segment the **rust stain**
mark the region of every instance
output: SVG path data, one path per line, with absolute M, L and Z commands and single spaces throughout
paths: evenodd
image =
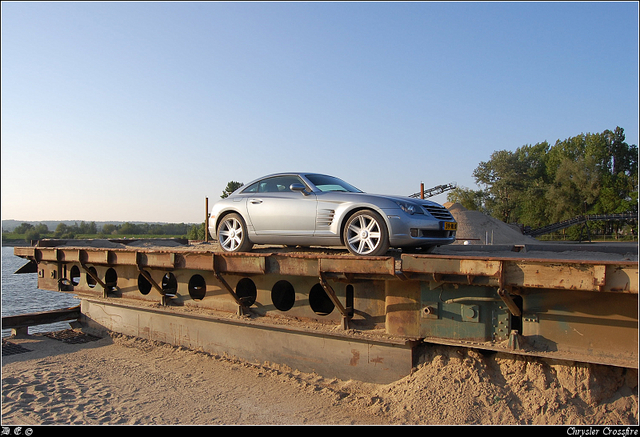
M 371 362 L 377 364 L 383 364 L 383 359 L 382 357 L 378 357 L 373 359 L 372 358 Z
M 349 366 L 357 366 L 360 359 L 360 354 L 358 350 L 354 349 L 351 350 L 352 356 L 352 357 L 349 364 L 351 365 Z

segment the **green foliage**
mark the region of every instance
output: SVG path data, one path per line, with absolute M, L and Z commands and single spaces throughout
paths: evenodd
M 136 223 L 126 222 L 119 225 L 104 225 L 101 234 L 113 237 L 122 236 L 145 236 L 180 236 L 185 237 L 189 232 L 191 225 L 183 223 L 170 223 L 162 224 Z
M 198 240 L 202 241 L 205 240 L 205 232 L 209 232 L 204 221 L 199 225 L 192 225 L 188 232 L 187 237 L 189 240 Z
M 25 234 L 28 232 L 34 232 L 44 234 L 48 232 L 48 225 L 40 223 L 35 226 L 29 223 L 24 222 L 15 228 L 13 232 L 17 234 Z
M 226 198 L 236 190 L 244 185 L 243 184 L 243 183 L 235 181 L 230 181 L 222 193 L 221 198 Z
M 54 233 L 54 238 L 67 239 L 73 239 L 76 235 L 81 234 L 91 234 L 89 235 L 97 234 L 98 232 L 95 222 L 88 222 L 81 221 L 80 224 L 76 223 L 73 225 L 67 225 L 64 223 L 60 223 L 58 224 Z
M 485 213 L 485 193 L 481 190 L 474 190 L 464 187 L 457 187 L 448 193 L 447 198 L 448 202 L 458 203 L 468 210 L 477 210 Z
M 49 233 L 48 225 L 40 223 L 35 226 L 29 223 L 22 223 L 16 227 L 12 233 L 18 238 L 26 241 L 37 240 Z
M 106 224 L 99 230 L 95 222 L 82 222 L 71 225 L 60 223 L 56 226 L 55 231 L 51 232 L 46 225 L 41 223 L 34 226 L 28 223 L 23 223 L 10 232 L 3 233 L 3 239 L 10 240 L 24 240 L 28 242 L 45 238 L 66 239 L 89 238 L 175 238 L 186 238 L 193 225 L 182 223 L 175 223 L 155 224 L 126 222 L 122 224 Z M 204 239 L 204 233 L 200 239 Z
M 618 126 L 615 130 L 592 134 L 583 134 L 560 141 L 551 146 L 546 142 L 523 146 L 513 151 L 503 150 L 495 151 L 488 161 L 481 162 L 472 174 L 481 190 L 462 188 L 450 191 L 447 200 L 460 203 L 467 209 L 480 210 L 505 222 L 516 222 L 535 228 L 585 214 L 609 214 L 637 210 L 638 194 L 638 147 L 625 142 L 624 130 Z

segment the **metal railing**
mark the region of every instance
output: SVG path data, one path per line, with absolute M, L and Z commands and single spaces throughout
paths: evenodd
M 407 197 L 416 198 L 420 198 L 425 199 L 445 192 L 456 188 L 457 186 L 456 182 L 451 182 L 451 183 L 439 185 L 425 190 L 421 183 L 421 191 L 413 194 Z
M 534 237 L 550 233 L 575 225 L 585 223 L 589 221 L 618 221 L 637 220 L 639 215 L 635 212 L 625 212 L 627 213 L 611 214 L 581 215 L 570 219 L 559 222 L 536 229 L 532 229 L 529 227 L 525 227 L 523 233 L 532 237 Z

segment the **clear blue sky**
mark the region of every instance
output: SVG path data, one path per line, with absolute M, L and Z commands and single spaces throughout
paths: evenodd
M 476 188 L 471 172 L 495 150 L 504 150 L 622 126 L 629 144 L 638 144 L 638 2 L 347 3 L 253 3 L 93 3 L 2 3 L 2 219 L 46 220 L 203 222 L 205 196 L 212 205 L 230 180 L 245 182 L 272 172 L 301 170 L 333 174 L 371 193 L 411 195 L 423 181 L 426 187 L 455 181 L 461 186 Z M 446 194 L 432 199 L 444 203 Z

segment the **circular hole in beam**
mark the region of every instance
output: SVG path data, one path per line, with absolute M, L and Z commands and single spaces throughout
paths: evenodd
M 164 275 L 162 279 L 161 286 L 163 291 L 165 295 L 177 295 L 177 280 L 174 274 L 169 272 Z
M 272 288 L 271 295 L 271 299 L 273 304 L 278 310 L 282 311 L 286 311 L 290 310 L 293 306 L 295 302 L 295 290 L 292 284 L 285 280 L 281 280 L 276 282 Z
M 188 284 L 188 289 L 190 297 L 194 300 L 201 300 L 205 297 L 206 293 L 206 283 L 204 278 L 201 275 L 197 274 L 191 277 Z
M 79 285 L 81 275 L 78 266 L 75 265 L 71 267 L 70 274 L 70 279 L 73 286 L 75 286 Z
M 87 283 L 90 288 L 94 288 L 95 287 L 97 282 L 96 281 L 94 278 L 87 273 L 86 275 L 86 279 Z M 95 276 L 97 276 L 97 272 L 95 268 L 90 266 L 88 270 Z
M 315 284 L 311 289 L 309 295 L 309 301 L 311 308 L 316 314 L 324 316 L 325 315 L 329 315 L 333 310 L 335 306 L 325 291 L 321 284 Z
M 142 274 L 138 274 L 138 290 L 139 290 L 141 294 L 146 295 L 151 291 L 152 285 Z
M 255 283 L 251 279 L 247 278 L 242 278 L 238 283 L 236 287 L 236 293 L 245 306 L 250 307 L 255 303 L 257 296 L 257 289 Z
M 118 278 L 116 270 L 112 268 L 110 268 L 106 271 L 105 276 L 105 284 L 107 287 L 108 291 L 112 292 L 117 290 L 117 282 Z

